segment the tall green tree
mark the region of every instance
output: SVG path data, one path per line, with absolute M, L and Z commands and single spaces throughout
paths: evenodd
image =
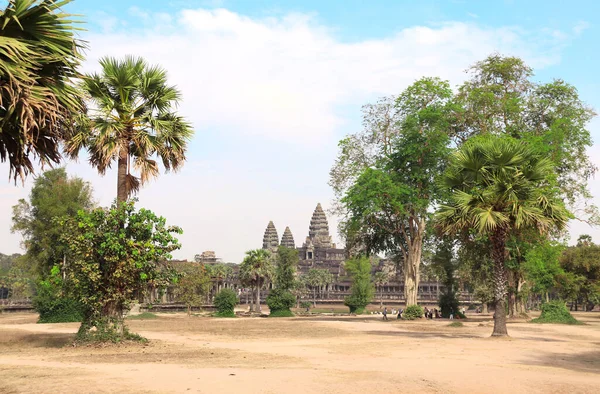
M 554 163 L 557 176 L 556 183 L 562 195 L 569 204 L 589 199 L 588 181 L 596 170 L 587 152 L 592 143 L 591 135 L 587 128 L 591 119 L 597 114 L 581 100 L 575 87 L 559 79 L 543 84 L 532 82 L 533 70 L 521 58 L 492 54 L 483 60 L 474 64 L 470 69 L 470 78 L 460 86 L 454 100 L 456 104 L 456 112 L 453 123 L 454 135 L 459 144 L 473 136 L 482 135 L 503 135 L 526 141 L 532 145 Z M 580 218 L 595 220 L 593 207 L 589 204 L 584 209 L 573 212 Z
M 374 288 L 371 275 L 372 266 L 369 257 L 356 257 L 345 262 L 344 269 L 351 278 L 351 286 L 350 290 L 351 294 L 344 300 L 344 304 L 349 307 L 351 313 L 361 314 L 369 303 L 372 301 L 374 293 Z
M 563 273 L 560 263 L 560 259 L 565 247 L 565 246 L 556 242 L 546 241 L 535 244 L 526 254 L 523 267 L 527 281 L 529 282 L 529 286 L 534 293 L 545 297 L 547 303 L 549 301 L 549 291 L 556 286 L 557 281 L 557 277 Z
M 74 16 L 63 12 L 61 8 L 71 1 L 37 0 L 9 0 L 4 9 L 0 11 L 0 161 L 9 163 L 11 177 L 23 179 L 34 170 L 34 162 L 37 157 L 41 164 L 60 163 L 60 143 L 72 127 L 74 120 L 83 109 L 81 97 L 73 82 L 78 75 L 77 69 L 82 61 L 83 42 L 77 38 L 75 24 L 79 22 Z
M 442 175 L 449 152 L 448 117 L 452 110 L 451 91 L 448 83 L 434 78 L 423 78 L 406 89 L 396 100 L 396 110 L 399 115 L 398 133 L 391 138 L 391 145 L 382 150 L 375 165 L 363 171 L 346 191 L 341 201 L 345 214 L 344 229 L 349 247 L 370 255 L 382 252 L 399 256 L 405 281 L 405 297 L 407 305 L 417 304 L 420 265 L 427 223 L 430 218 L 431 208 L 445 191 L 440 187 L 439 179 Z
M 274 283 L 277 288 L 287 291 L 292 291 L 296 283 L 297 267 L 299 261 L 298 250 L 289 248 L 282 246 L 278 248 L 276 268 L 275 269 Z
M 55 219 L 74 218 L 80 210 L 88 211 L 93 207 L 92 189 L 89 183 L 78 177 L 69 177 L 64 167 L 47 171 L 35 179 L 28 200 L 22 199 L 13 208 L 12 231 L 21 233 L 23 237 L 23 245 L 26 250 L 25 258 L 32 271 L 44 278 L 50 273 L 51 268 L 55 265 L 64 266 L 67 262 L 66 257 L 68 246 L 62 242 L 62 236 L 66 229 Z
M 109 209 L 96 209 L 90 212 L 80 211 L 75 218 L 69 218 L 63 221 L 63 226 L 69 230 L 63 235 L 64 242 L 69 245 L 69 264 L 66 278 L 69 284 L 66 288 L 68 292 L 85 307 L 85 316 L 79 331 L 80 336 L 97 336 L 101 339 L 106 337 L 118 340 L 128 336 L 127 330 L 124 324 L 124 313 L 149 287 L 164 288 L 170 284 L 173 278 L 173 271 L 164 266 L 163 262 L 172 259 L 170 252 L 181 247 L 175 235 L 183 233 L 180 228 L 166 225 L 166 220 L 145 209 L 136 210 L 133 201 L 122 204 L 115 204 Z M 96 332 L 91 331 L 95 326 Z
M 193 130 L 188 122 L 174 112 L 181 95 L 175 87 L 168 85 L 166 71 L 158 66 L 150 66 L 142 59 L 128 56 L 121 60 L 109 57 L 101 58 L 100 63 L 103 71 L 99 74 L 91 74 L 84 77 L 82 87 L 90 102 L 87 117 L 80 123 L 78 131 L 71 136 L 66 144 L 66 151 L 73 157 L 77 157 L 80 150 L 84 147 L 88 151 L 90 164 L 102 174 L 116 161 L 118 170 L 117 179 L 117 202 L 123 202 L 149 180 L 159 175 L 159 164 L 154 158 L 159 159 L 166 171 L 177 171 L 184 163 L 187 144 L 193 135 Z M 133 169 L 138 172 L 139 176 L 132 175 Z
M 559 286 L 566 298 L 572 300 L 575 306 L 581 304 L 585 306 L 587 310 L 593 309 L 594 305 L 600 304 L 600 246 L 593 243 L 589 235 L 582 235 L 579 239 L 577 245 L 567 248 L 561 257 L 560 262 L 562 269 L 566 272 L 558 278 Z
M 445 234 L 454 235 L 470 230 L 486 236 L 491 244 L 491 256 L 494 263 L 493 277 L 495 309 L 495 318 L 493 336 L 508 336 L 506 326 L 507 273 L 505 264 L 508 252 L 506 246 L 507 240 L 514 232 L 524 228 L 535 228 L 541 233 L 547 233 L 556 228 L 560 229 L 564 227 L 570 216 L 558 194 L 553 181 L 554 167 L 551 161 L 544 158 L 528 144 L 520 142 L 509 137 L 489 137 L 477 138 L 468 142 L 452 155 L 449 168 L 444 178 L 445 183 L 452 193 L 447 204 L 441 205 L 436 213 L 438 226 Z
M 246 256 L 240 265 L 239 275 L 241 282 L 253 288 L 255 298 L 254 311 L 257 312 L 261 312 L 260 295 L 261 289 L 265 287 L 273 278 L 275 271 L 274 259 L 269 251 L 264 249 L 258 249 L 254 250 L 246 251 Z
M 191 263 L 179 265 L 176 269 L 178 277 L 174 286 L 174 294 L 177 300 L 186 304 L 188 316 L 191 316 L 192 307 L 200 307 L 206 299 L 211 286 L 211 279 L 207 270 L 203 264 Z

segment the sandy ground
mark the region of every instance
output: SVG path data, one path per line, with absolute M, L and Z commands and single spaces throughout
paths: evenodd
M 31 314 L 0 314 L 0 393 L 345 393 L 520 393 L 600 393 L 600 313 L 580 313 L 575 316 L 587 324 L 579 326 L 541 325 L 523 322 L 509 323 L 510 339 L 490 339 L 492 324 L 489 317 L 480 316 L 464 321 L 464 327 L 449 327 L 447 320 L 409 322 L 393 320 L 384 323 L 378 316 L 358 317 L 315 316 L 284 319 L 252 318 L 222 319 L 188 317 L 182 314 L 165 314 L 154 320 L 129 320 L 130 329 L 152 340 L 148 345 L 107 346 L 102 348 L 70 346 L 78 324 L 35 324 L 36 316 Z

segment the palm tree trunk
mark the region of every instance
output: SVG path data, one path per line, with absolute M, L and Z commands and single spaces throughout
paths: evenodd
M 505 266 L 507 230 L 503 228 L 499 228 L 491 235 L 492 247 L 492 259 L 494 263 L 493 277 L 495 310 L 494 319 L 494 327 L 492 336 L 508 336 L 506 321 L 506 306 L 507 288 L 508 280 Z
M 126 181 L 128 166 L 128 152 L 125 147 L 120 150 L 119 154 L 118 163 L 118 169 L 117 192 L 117 203 L 121 203 L 126 201 L 128 197 L 129 192 L 127 186 L 127 179 Z
M 256 303 L 255 307 L 256 309 L 255 311 L 260 313 L 261 311 L 260 298 L 260 294 L 261 286 L 259 285 L 257 285 L 256 292 Z

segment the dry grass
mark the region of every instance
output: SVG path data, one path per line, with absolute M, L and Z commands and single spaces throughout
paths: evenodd
M 479 316 L 461 321 L 462 327 L 448 327 L 448 320 L 382 321 L 380 316 L 318 316 L 276 319 L 254 318 L 222 319 L 199 317 L 188 317 L 184 314 L 159 314 L 156 320 L 129 320 L 130 329 L 150 339 L 150 344 L 71 347 L 77 324 L 35 324 L 35 315 L 0 316 L 0 393 L 44 393 L 67 392 L 89 393 L 188 392 L 269 392 L 334 393 L 397 392 L 502 392 L 507 390 L 506 382 L 511 381 L 510 393 L 595 393 L 600 372 L 600 314 L 578 314 L 577 318 L 587 322 L 584 326 L 545 325 L 540 327 L 524 322 L 514 322 L 509 325 L 510 340 L 490 340 L 491 326 L 490 316 Z M 478 377 L 493 377 L 482 382 Z

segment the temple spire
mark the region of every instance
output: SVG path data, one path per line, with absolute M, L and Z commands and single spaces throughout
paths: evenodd
M 328 248 L 332 247 L 331 237 L 329 234 L 329 229 L 327 219 L 325 214 L 320 203 L 318 203 L 313 213 L 309 228 L 309 234 L 308 238 L 315 247 L 321 247 Z
M 286 227 L 283 234 L 281 241 L 281 245 L 291 249 L 295 249 L 295 242 L 293 236 L 289 227 Z
M 279 240 L 277 232 L 273 222 L 270 221 L 265 231 L 263 239 L 263 248 L 272 251 L 277 251 L 279 244 Z

